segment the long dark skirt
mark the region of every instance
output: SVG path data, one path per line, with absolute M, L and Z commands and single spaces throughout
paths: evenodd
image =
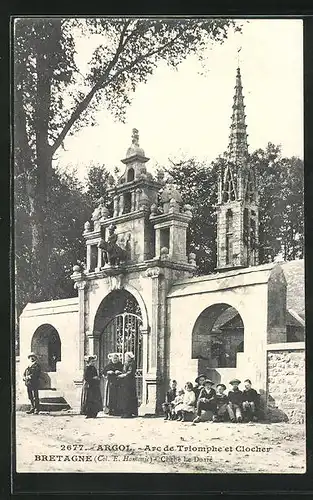
M 106 383 L 105 392 L 105 405 L 111 415 L 120 415 L 122 411 L 121 406 L 121 384 L 119 380 L 114 377 L 108 376 L 108 379 Z
M 133 377 L 127 377 L 122 379 L 121 390 L 121 408 L 123 416 L 138 416 L 138 400 L 136 390 L 136 379 Z
M 94 381 L 94 383 L 90 384 L 88 382 L 84 381 L 82 389 L 81 400 L 81 409 L 80 413 L 89 417 L 95 418 L 99 411 L 103 410 L 103 404 L 101 396 L 100 387 L 99 381 Z

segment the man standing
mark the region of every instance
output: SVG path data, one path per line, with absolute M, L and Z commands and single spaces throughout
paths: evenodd
M 39 386 L 39 380 L 41 372 L 41 368 L 38 362 L 37 355 L 33 352 L 28 355 L 30 362 L 23 375 L 23 379 L 27 388 L 28 397 L 31 403 L 31 409 L 25 413 L 31 414 L 33 413 L 35 414 L 39 414 L 39 396 L 38 392 Z

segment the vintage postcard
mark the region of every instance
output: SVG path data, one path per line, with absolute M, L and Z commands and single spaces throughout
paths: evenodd
M 305 385 L 305 338 L 303 172 L 303 24 L 299 19 L 94 18 L 20 17 L 13 20 L 14 99 L 14 174 L 16 346 L 16 448 L 14 452 L 17 473 L 241 473 L 302 474 L 306 472 Z

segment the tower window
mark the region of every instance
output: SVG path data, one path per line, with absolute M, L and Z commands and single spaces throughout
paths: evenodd
M 234 184 L 233 181 L 229 167 L 228 167 L 225 174 L 224 184 L 223 197 L 223 201 L 226 202 L 230 201 L 234 201 L 236 197 L 235 192 Z
M 233 215 L 232 210 L 228 209 L 226 213 L 226 264 L 231 264 L 232 260 L 233 246 Z
M 245 200 L 251 202 L 254 200 L 254 193 L 252 175 L 249 171 L 246 186 Z
M 129 213 L 131 210 L 131 193 L 124 193 L 124 206 L 123 213 Z
M 127 182 L 130 182 L 134 180 L 134 170 L 133 168 L 129 168 L 128 172 L 127 173 Z

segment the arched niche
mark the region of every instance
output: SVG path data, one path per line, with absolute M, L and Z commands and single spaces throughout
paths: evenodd
M 31 342 L 31 351 L 36 353 L 38 357 L 42 370 L 48 372 L 56 372 L 57 362 L 61 360 L 61 342 L 60 337 L 57 330 L 50 324 L 43 324 L 37 328 L 33 335 Z
M 199 370 L 226 368 L 237 368 L 237 353 L 244 351 L 244 324 L 241 316 L 235 308 L 225 303 L 218 303 L 205 308 L 198 317 L 194 325 L 192 333 L 192 359 L 199 359 Z

